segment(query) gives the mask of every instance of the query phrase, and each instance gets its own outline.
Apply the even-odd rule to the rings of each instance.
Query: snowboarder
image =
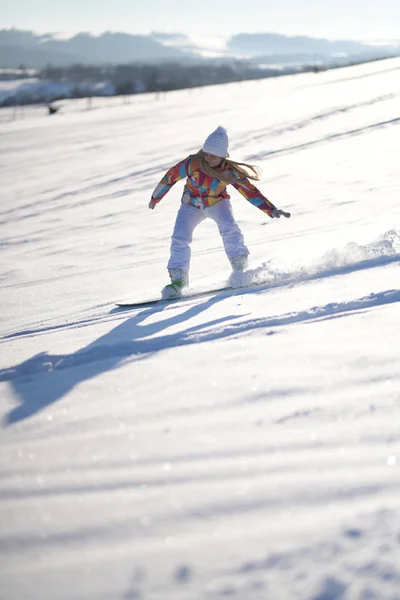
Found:
[[[168,170],[155,189],[148,206],[153,209],[177,181],[187,177],[171,241],[170,259],[167,266],[171,281],[162,291],[162,298],[172,298],[181,296],[183,288],[188,285],[192,235],[198,224],[208,217],[215,221],[223,241],[225,251],[234,272],[243,272],[247,267],[249,251],[245,244],[242,233],[233,215],[229,195],[226,190],[228,184],[233,185],[251,204],[270,216],[271,218],[290,217],[290,213],[276,208],[249,180],[259,180],[259,169],[253,165],[235,161],[229,158],[229,141],[226,129],[220,126],[206,138],[201,150],[189,156]]]

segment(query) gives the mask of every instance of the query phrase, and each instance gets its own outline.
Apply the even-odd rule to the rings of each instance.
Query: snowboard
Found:
[[[249,289],[257,286],[253,284],[252,286],[240,287],[228,287],[228,286],[197,292],[188,292],[177,298],[164,299],[160,297],[147,299],[140,301],[128,301],[130,300],[115,302],[116,306],[122,309],[144,308],[148,306],[170,304],[187,301],[198,298],[210,296],[217,293],[227,292],[239,294],[249,290]]]

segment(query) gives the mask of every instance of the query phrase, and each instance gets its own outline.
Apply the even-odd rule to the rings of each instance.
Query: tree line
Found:
[[[44,80],[69,82],[94,83],[109,81],[114,85],[116,95],[134,94],[148,92],[161,92],[244,80],[257,79],[279,74],[279,70],[265,69],[240,61],[229,64],[207,64],[186,65],[173,62],[158,64],[129,64],[113,66],[92,66],[77,64],[66,67],[54,67],[50,65],[38,72],[38,78]]]
[[[282,68],[273,68],[242,60],[233,60],[224,63],[204,62],[196,64],[185,64],[174,62],[152,64],[144,63],[99,66],[82,64],[73,64],[69,66],[55,66],[49,65],[33,74],[31,69],[28,73],[38,85],[31,84],[1,99],[0,106],[10,106],[52,102],[68,98],[89,98],[97,96],[126,96],[143,93],[156,93],[182,89],[187,89],[210,85],[244,81],[304,72],[314,72],[367,61],[358,57],[352,60],[346,59],[337,60],[325,65],[305,64],[298,66],[286,66]],[[19,74],[15,73],[17,79],[26,77],[27,73],[21,64]],[[3,73],[8,78],[10,73]],[[47,84],[59,84],[52,86]]]

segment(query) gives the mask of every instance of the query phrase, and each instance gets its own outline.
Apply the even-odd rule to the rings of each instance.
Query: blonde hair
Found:
[[[215,169],[210,166],[205,159],[203,150],[199,150],[195,155],[199,160],[202,171],[207,174],[218,179],[222,182],[228,184],[236,183],[238,178],[246,177],[252,180],[259,180],[260,176],[260,170],[257,166],[235,161],[229,158],[221,159],[225,162],[224,166],[228,168],[222,171],[222,172]],[[230,171],[233,171],[232,176]]]

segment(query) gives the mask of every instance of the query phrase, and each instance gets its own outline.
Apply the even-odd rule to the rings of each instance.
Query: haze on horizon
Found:
[[[244,6],[242,0],[230,0],[229,4],[216,3],[212,0],[204,0],[188,11],[186,0],[169,0],[168,4],[163,0],[115,0],[111,3],[107,0],[74,0],[53,2],[55,0],[15,0],[9,4],[0,24],[0,28],[12,28],[32,30],[36,33],[53,33],[67,37],[83,31],[98,35],[106,31],[114,31],[145,35],[155,32],[178,33],[200,37],[230,36],[239,33],[277,33],[289,35],[302,35],[320,38],[364,40],[399,40],[400,2],[396,0],[344,0],[329,2],[321,0],[308,0],[306,4],[295,0],[248,0]]]

